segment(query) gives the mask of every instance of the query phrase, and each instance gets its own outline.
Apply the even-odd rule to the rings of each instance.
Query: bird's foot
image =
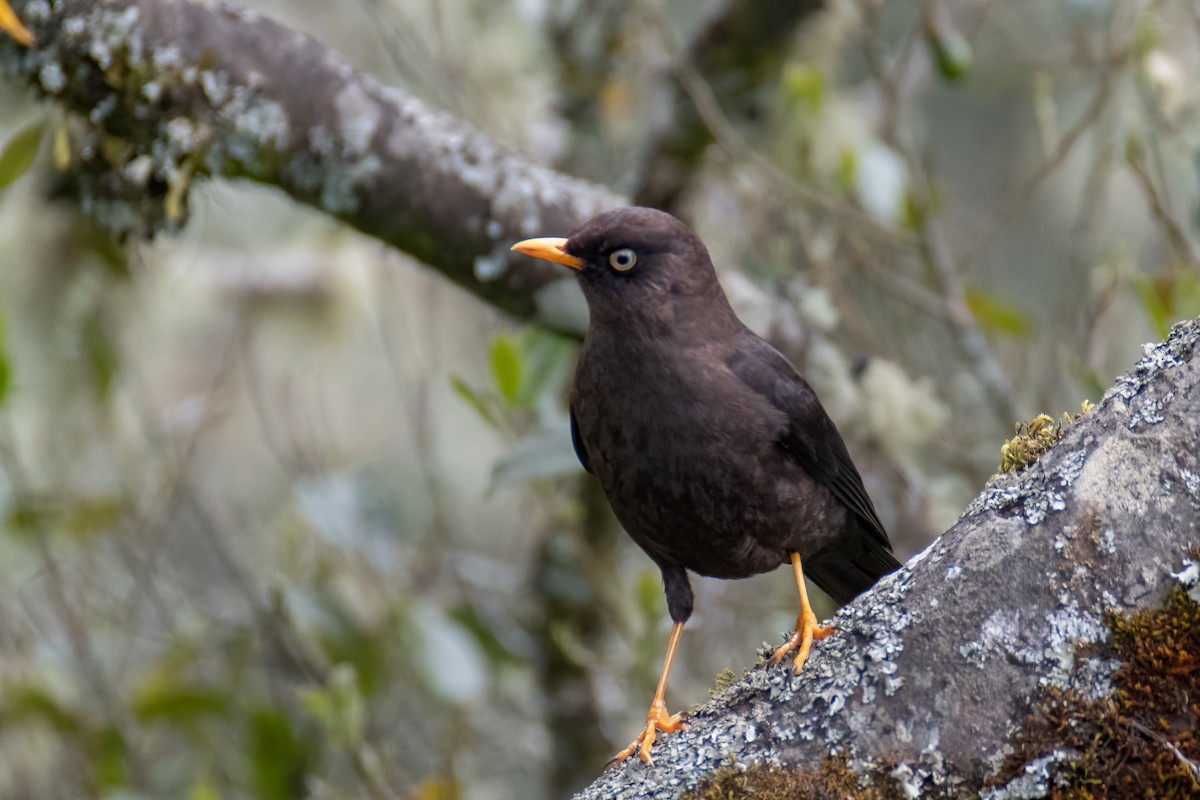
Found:
[[[792,650],[798,650],[793,660],[794,666],[792,671],[796,674],[800,673],[809,654],[814,639],[822,639],[838,631],[833,627],[821,627],[814,613],[806,607],[797,619],[795,632],[788,641],[776,649],[771,659],[771,664],[779,664]]]
[[[673,732],[685,727],[681,714],[670,715],[664,703],[659,701],[651,705],[646,717],[646,725],[643,730],[629,746],[617,753],[609,763],[619,763],[623,761],[635,752],[639,752],[642,760],[650,765],[654,762],[650,754],[651,748],[657,737],[657,731]]]

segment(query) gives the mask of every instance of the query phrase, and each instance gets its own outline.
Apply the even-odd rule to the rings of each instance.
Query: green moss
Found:
[[[733,686],[738,681],[738,676],[731,668],[727,667],[719,672],[715,677],[715,684],[713,688],[709,690],[709,697],[713,696]]]
[[[1200,798],[1200,652],[1200,607],[1182,587],[1175,587],[1160,608],[1110,616],[1106,620],[1112,640],[1091,650],[1088,654],[1116,660],[1119,664],[1112,676],[1113,691],[1101,700],[1049,686],[1036,698],[1013,744],[1013,752],[983,789],[1003,787],[1025,775],[1027,765],[1058,751],[1071,754],[1054,769],[1054,780],[1046,796],[1055,800]],[[850,769],[844,757],[829,757],[816,770],[766,764],[718,770],[694,790],[681,797],[688,800],[890,800],[903,796],[892,773],[893,764],[884,763],[861,776]],[[943,788],[925,788],[924,798],[976,798],[980,791],[950,782]]]
[[[1080,412],[1074,415],[1064,412],[1061,424],[1056,424],[1049,415],[1041,414],[1031,420],[1018,423],[1015,430],[1016,435],[1001,446],[1001,461],[997,471],[1000,474],[1020,471],[1041,457],[1046,451],[1063,437],[1066,428],[1078,420],[1094,406],[1087,400],[1082,403]]]
[[[745,676],[745,673],[740,677],[732,668],[726,667],[717,673],[714,679],[714,687],[707,690],[710,698],[727,689],[736,684],[740,678]],[[694,714],[702,708],[703,703],[694,703],[687,710],[687,714]]]
[[[845,800],[850,797],[859,800],[889,800],[897,794],[887,794],[871,786],[863,787],[859,785],[859,776],[850,770],[844,758],[827,758],[817,770],[796,770],[775,765],[755,764],[744,770],[721,769],[693,791],[682,796],[679,800]]]
[[[1125,615],[1109,615],[1108,624],[1113,633],[1110,654],[1121,662],[1113,677],[1114,690],[1109,697],[1097,700],[1050,688],[1035,704],[1015,742],[1016,748],[993,783],[1000,786],[1018,775],[1028,762],[1060,749],[1078,754],[1057,770],[1062,787],[1052,787],[1048,797],[1058,800],[1082,798],[1184,798],[1200,796],[1200,613],[1200,608],[1181,587],[1172,590],[1162,608]]]

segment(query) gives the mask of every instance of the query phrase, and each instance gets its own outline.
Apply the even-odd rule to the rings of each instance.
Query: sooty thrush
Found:
[[[744,578],[792,563],[802,605],[794,636],[773,655],[776,663],[795,649],[794,670],[801,670],[813,640],[835,632],[820,626],[809,604],[803,577],[805,573],[838,603],[847,603],[899,565],[840,434],[810,387],[781,354],[742,324],[726,300],[705,246],[689,228],[669,214],[646,208],[624,208],[600,214],[582,224],[566,238],[533,239],[518,243],[513,250],[575,268],[589,307],[590,325],[581,351],[570,401],[571,436],[582,466],[597,477],[621,525],[661,570],[673,626],[661,677],[641,734],[615,760],[637,753],[647,762],[657,733],[682,728],[681,716],[667,713],[664,697],[671,661],[694,602],[687,571],[720,578]]]

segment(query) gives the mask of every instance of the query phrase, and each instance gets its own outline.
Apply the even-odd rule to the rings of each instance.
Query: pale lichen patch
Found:
[[[1065,509],[1068,490],[1083,470],[1088,458],[1087,448],[1079,448],[1039,459],[1018,475],[1007,474],[999,476],[970,504],[960,519],[988,512],[994,512],[1006,516],[1020,515],[1030,526],[1040,524],[1050,512],[1059,512]]]
[[[360,157],[370,149],[372,141],[380,125],[382,114],[377,100],[369,95],[359,83],[349,82],[334,97],[334,106],[338,117],[337,122],[344,147],[344,155],[348,157]]]
[[[1200,475],[1186,468],[1181,467],[1179,470],[1179,475],[1189,498],[1194,507],[1200,510]]]
[[[35,23],[49,21],[52,11],[50,4],[44,0],[34,0],[25,5],[23,12],[23,16],[27,22]]]
[[[946,761],[936,742],[932,746],[925,748],[917,760],[903,762],[893,767],[888,774],[895,781],[906,800],[913,800],[927,796],[927,792],[932,792],[934,797],[958,796],[957,789],[963,785],[964,781]]]
[[[832,621],[840,632],[818,643],[799,677],[786,666],[762,666],[749,671],[738,684],[719,693],[692,715],[693,723],[680,732],[660,737],[655,746],[655,764],[626,763],[622,768],[608,770],[588,791],[589,796],[657,796],[656,787],[672,786],[682,790],[696,786],[717,763],[744,768],[748,761],[785,760],[789,744],[820,739],[833,755],[845,753],[856,772],[875,767],[874,762],[857,760],[850,745],[851,731],[874,725],[893,725],[892,720],[881,720],[872,705],[876,696],[894,693],[902,682],[896,658],[904,647],[900,633],[917,619],[903,602],[911,586],[912,570],[906,567],[880,581],[870,595],[840,611]],[[928,731],[911,732],[911,739],[928,739]],[[660,796],[677,796],[675,791]]]
[[[79,36],[87,30],[87,25],[84,17],[67,17],[63,23],[62,30],[69,36]]]
[[[1072,597],[1063,606],[1049,615],[1047,635],[1040,654],[1042,676],[1040,680],[1041,684],[1063,689],[1086,690],[1088,694],[1099,692],[1106,693],[1109,687],[1088,686],[1088,681],[1096,678],[1095,674],[1084,674],[1076,669],[1077,650],[1080,646],[1107,642],[1111,633],[1099,617],[1089,611],[1081,609]]]
[[[1021,774],[1015,777],[1003,786],[986,790],[980,794],[981,800],[1037,800],[1046,796],[1054,786],[1064,785],[1056,777],[1054,767],[1065,762],[1071,762],[1075,756],[1069,752],[1057,749],[1028,763]]]
[[[1163,370],[1178,368],[1196,343],[1196,332],[1190,329],[1189,323],[1180,323],[1173,327],[1171,334],[1165,342],[1143,345],[1143,356],[1131,371],[1119,377],[1112,388],[1105,395],[1105,401],[1122,400],[1121,410],[1127,414],[1125,425],[1130,431],[1136,431],[1145,426],[1159,424],[1165,419],[1165,411],[1175,397],[1173,391],[1167,390],[1160,395],[1153,393],[1144,396],[1136,403],[1131,401],[1143,394],[1151,380]]]
[[[960,653],[968,662],[981,669],[985,668],[989,657],[1017,653],[1015,643],[1020,639],[1021,623],[1019,613],[998,609],[985,620],[980,630],[979,637],[960,646]]]
[[[1190,558],[1184,558],[1181,570],[1172,574],[1173,578],[1186,589],[1190,598],[1195,602],[1200,603],[1200,564]]]
[[[200,86],[206,97],[214,106],[220,106],[229,100],[231,91],[228,77],[226,73],[216,70],[206,70],[199,75]]]
[[[39,83],[42,89],[49,94],[54,95],[60,93],[66,86],[66,77],[59,63],[51,61],[44,64],[39,71]]]

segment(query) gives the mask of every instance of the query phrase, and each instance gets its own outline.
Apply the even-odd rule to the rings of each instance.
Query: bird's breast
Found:
[[[749,389],[726,368],[719,354],[688,348],[584,348],[576,376],[572,406],[589,461],[623,527],[659,563],[678,564],[699,573],[724,577],[741,577],[772,569],[785,561],[799,529],[820,529],[828,512],[827,493],[776,446],[786,419],[768,401]]]

